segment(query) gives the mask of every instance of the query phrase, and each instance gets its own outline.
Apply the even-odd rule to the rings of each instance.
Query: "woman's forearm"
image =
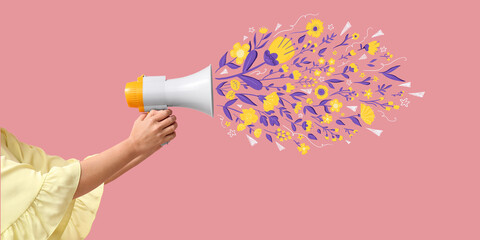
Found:
[[[129,139],[127,139],[99,154],[84,160],[80,162],[81,168],[81,172],[80,179],[74,198],[81,196],[91,191],[103,183],[133,160],[136,159],[144,159],[147,158],[135,152]]]

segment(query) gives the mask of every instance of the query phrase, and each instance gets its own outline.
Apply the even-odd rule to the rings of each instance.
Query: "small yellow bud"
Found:
[[[384,108],[388,111],[390,111],[392,109],[389,107]]]
[[[394,105],[394,109],[399,109],[399,105]]]

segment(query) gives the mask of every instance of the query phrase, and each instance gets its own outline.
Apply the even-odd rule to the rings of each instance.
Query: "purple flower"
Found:
[[[264,52],[264,60],[268,65],[275,66],[279,64],[278,59],[277,61],[278,54],[276,53],[270,53],[269,49]]]

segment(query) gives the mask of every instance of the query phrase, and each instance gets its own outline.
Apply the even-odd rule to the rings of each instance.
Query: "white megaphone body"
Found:
[[[169,107],[184,107],[197,110],[207,114],[213,117],[213,93],[211,65],[206,68],[198,72],[188,76],[179,78],[166,80],[166,76],[139,76],[135,82],[127,82],[125,89],[125,94],[128,106],[138,108],[140,112],[147,112],[151,110],[163,110]]]

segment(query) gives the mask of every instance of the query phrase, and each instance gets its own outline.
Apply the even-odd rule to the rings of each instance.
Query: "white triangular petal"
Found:
[[[350,22],[347,22],[342,31],[340,35],[341,36],[342,35],[351,28],[351,26]]]
[[[381,31],[383,30],[380,30],[371,37],[373,38],[380,36],[383,36],[385,34]]]
[[[278,146],[279,151],[281,151],[285,149],[285,147],[284,147],[277,142],[276,141],[277,148]]]
[[[353,112],[356,112],[357,106],[347,106],[347,108],[351,109]]]
[[[368,128],[367,129],[369,130],[373,133],[378,136],[380,136],[383,131],[383,130],[374,129]]]
[[[248,37],[247,36],[243,36],[243,41],[245,41]]]
[[[346,140],[347,144],[348,144],[352,143],[348,140]]]
[[[342,31],[340,35],[340,36],[344,34],[347,30],[351,28],[351,26],[350,22],[347,22]]]
[[[257,141],[248,135],[246,135],[247,138],[251,146],[253,146],[258,143]]]
[[[397,86],[407,87],[411,87],[411,82],[407,82],[399,85]]]
[[[239,104],[236,105],[240,108],[242,108],[243,105]]]
[[[367,58],[366,54],[363,54],[359,59],[359,60],[363,60],[367,59]]]
[[[424,96],[425,92],[419,92],[415,93],[408,93],[411,95],[422,98]]]
[[[302,91],[308,94],[310,94],[312,91],[312,89],[301,89]]]
[[[275,29],[276,32],[282,25],[278,23],[277,24],[277,25]]]
[[[228,72],[226,68],[219,74],[223,75],[228,74]]]

